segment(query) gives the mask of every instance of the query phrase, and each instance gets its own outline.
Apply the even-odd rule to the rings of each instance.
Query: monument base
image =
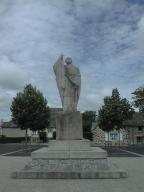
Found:
[[[58,140],[54,141],[51,141],[48,148],[43,148],[32,153],[32,161],[22,170],[17,172],[13,172],[12,175],[13,178],[34,179],[95,179],[102,179],[110,178],[114,179],[123,178],[127,177],[127,173],[124,171],[119,169],[114,165],[108,161],[107,156],[107,152],[102,149],[98,147],[90,147],[90,141],[82,139],[84,140],[68,140],[62,141]]]
[[[56,136],[57,140],[70,140],[79,139],[83,139],[82,126],[82,116],[79,111],[75,111],[73,112],[58,112],[56,118]]]

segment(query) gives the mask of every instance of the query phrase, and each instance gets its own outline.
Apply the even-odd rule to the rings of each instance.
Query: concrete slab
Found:
[[[89,150],[74,150],[76,151],[72,150],[49,150],[49,148],[42,148],[36,151],[32,152],[31,157],[32,155],[32,159],[70,159],[68,158],[75,159],[75,158],[82,159],[97,159],[95,158],[102,159],[107,158],[107,152],[102,149],[98,147],[92,147],[90,148],[89,146]]]
[[[65,141],[61,143],[58,141],[53,142],[55,143],[51,143],[51,145],[55,144],[57,146],[59,142],[63,147],[55,147],[53,150],[48,148],[43,148],[36,151],[32,153],[32,162],[30,163],[22,170],[15,172],[12,173],[12,177],[18,179],[23,178],[40,179],[55,179],[53,178],[60,179],[78,179],[87,178],[91,179],[98,178],[96,179],[104,178],[102,179],[109,178],[116,178],[114,179],[121,178],[125,178],[127,177],[127,173],[123,170],[119,170],[117,167],[112,165],[107,159],[107,152],[104,150],[98,147],[88,147],[89,150],[76,150],[76,148],[75,147],[75,151],[70,149],[71,143],[68,142],[70,141]],[[69,148],[67,148],[67,144],[69,144]],[[63,149],[63,148],[68,150],[60,150]]]
[[[53,140],[49,141],[48,146],[48,150],[68,150],[66,151],[73,150],[89,150],[91,146],[91,142],[89,140],[85,139],[80,139],[82,140]]]
[[[143,191],[144,171],[144,158],[142,157],[131,157],[125,158],[127,157],[117,158],[109,158],[112,162],[117,164],[120,167],[127,170],[129,174],[129,177],[125,179],[120,179],[116,180],[110,179],[104,179],[106,180],[101,179],[95,180],[97,179],[80,179],[82,180],[74,179],[73,180],[69,179],[65,180],[65,179],[38,180],[28,179],[15,180],[10,178],[11,172],[21,169],[32,160],[28,157],[20,157],[0,156],[0,192],[26,192],[30,191],[33,192],[49,192],[47,191],[54,192],[92,192],[94,191],[99,192],[103,192],[105,191],[110,192],[114,191],[119,192],[141,192]]]
[[[103,171],[102,169],[102,171],[90,172],[84,171],[83,173],[82,171],[80,172],[77,171],[73,172],[67,171],[69,172],[65,172],[51,171],[53,172],[47,171],[32,171],[28,170],[28,171],[23,170],[19,172],[13,172],[12,177],[12,178],[25,179],[112,179],[127,178],[127,173],[125,171],[121,170]]]

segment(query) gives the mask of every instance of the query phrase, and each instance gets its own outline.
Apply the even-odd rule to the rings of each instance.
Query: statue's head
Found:
[[[72,59],[69,57],[68,56],[65,60],[65,63],[68,64],[72,64]]]

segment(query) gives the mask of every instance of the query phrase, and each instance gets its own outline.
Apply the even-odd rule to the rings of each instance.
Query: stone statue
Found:
[[[63,108],[63,111],[77,111],[77,106],[80,94],[81,81],[81,77],[79,68],[78,68],[72,64],[72,59],[68,57],[68,58],[65,59],[65,63],[67,64],[64,64],[64,57],[65,56],[61,55],[60,56],[56,62],[53,67],[55,73],[57,84],[57,85],[61,99]]]

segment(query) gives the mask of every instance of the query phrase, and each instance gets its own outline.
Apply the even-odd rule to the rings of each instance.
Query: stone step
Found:
[[[55,150],[49,150],[49,148],[43,148],[34,152],[32,152],[31,157],[32,155],[32,159],[77,159],[103,159],[107,158],[107,152],[102,149],[98,147],[89,147],[89,150]]]
[[[117,171],[106,171],[88,172],[61,172],[51,171],[53,172],[45,171],[29,171],[13,172],[12,177],[12,178],[21,179],[114,179],[127,178],[127,173],[125,171],[119,170],[115,170]]]

